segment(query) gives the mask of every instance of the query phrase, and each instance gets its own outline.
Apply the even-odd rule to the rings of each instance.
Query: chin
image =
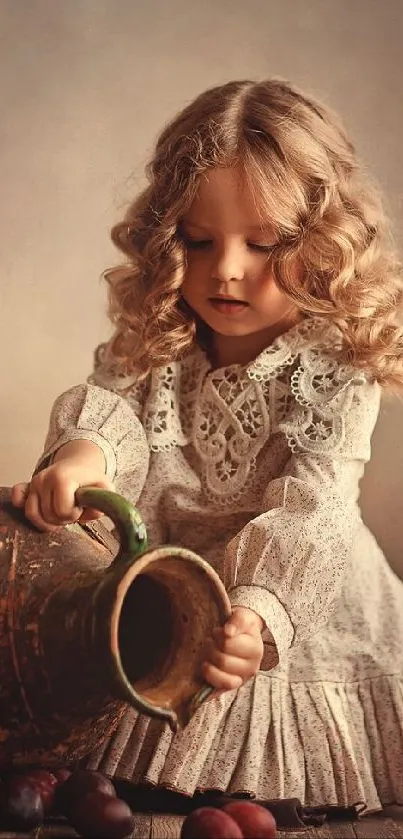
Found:
[[[212,324],[207,324],[211,331],[219,335],[230,337],[230,336],[239,337],[245,337],[251,334],[253,334],[254,330],[249,329],[244,326],[235,324],[230,324],[226,326],[221,325],[219,326]]]

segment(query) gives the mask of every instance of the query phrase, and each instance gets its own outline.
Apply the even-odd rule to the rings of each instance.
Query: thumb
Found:
[[[227,637],[233,637],[236,635],[245,633],[254,635],[260,633],[264,627],[264,623],[261,617],[254,611],[246,607],[237,606],[233,608],[231,616],[224,628],[225,628]]]
[[[245,611],[242,607],[234,607],[231,615],[224,626],[225,636],[232,638],[240,634],[247,632],[249,625]]]

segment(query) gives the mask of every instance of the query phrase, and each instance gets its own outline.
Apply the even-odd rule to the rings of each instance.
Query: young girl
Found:
[[[204,675],[218,693],[201,707],[185,730],[173,735],[164,723],[129,710],[112,739],[91,756],[90,767],[192,794],[197,788],[251,793],[263,798],[298,797],[307,805],[364,803],[370,809],[392,801],[403,802],[403,588],[361,518],[358,502],[360,480],[370,455],[370,440],[379,409],[380,387],[403,385],[403,334],[396,322],[402,291],[381,208],[374,193],[361,176],[353,148],[336,119],[324,107],[281,81],[232,82],[203,93],[163,130],[148,172],[149,184],[111,234],[128,263],[108,273],[114,337],[97,351],[95,370],[88,383],[71,389],[55,401],[44,456],[30,485],[16,484],[13,499],[39,528],[51,529],[94,513],[75,508],[74,491],[84,485],[114,486],[140,508],[152,543],[180,543],[204,556],[222,576],[234,610],[225,628],[216,631],[207,648]]]

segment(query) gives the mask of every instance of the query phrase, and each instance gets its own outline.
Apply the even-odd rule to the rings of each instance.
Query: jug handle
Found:
[[[205,701],[216,692],[216,689],[208,683],[204,683],[202,686],[192,698],[188,706],[187,711],[187,722],[189,722],[191,718]]]
[[[75,497],[78,507],[91,507],[105,514],[112,521],[116,528],[119,537],[120,547],[117,555],[113,560],[110,567],[132,559],[140,555],[147,550],[147,534],[145,525],[138,511],[127,499],[115,492],[97,487],[83,487],[76,490]]]

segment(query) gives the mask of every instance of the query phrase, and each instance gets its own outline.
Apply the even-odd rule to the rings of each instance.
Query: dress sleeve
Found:
[[[231,604],[251,608],[261,616],[266,626],[263,636],[268,645],[262,669],[273,667],[287,650],[310,636],[324,625],[342,587],[356,528],[360,520],[358,505],[358,484],[370,455],[370,440],[379,409],[379,386],[351,376],[331,395],[307,393],[302,378],[293,377],[293,407],[277,429],[286,436],[290,449],[290,459],[283,473],[268,484],[262,500],[262,512],[245,526],[227,546],[227,561],[231,570],[232,583],[229,592]]]
[[[45,468],[51,461],[52,457],[61,446],[73,440],[84,439],[95,443],[103,452],[105,459],[105,473],[115,484],[117,490],[134,502],[138,499],[147,475],[149,464],[149,448],[141,420],[142,404],[146,396],[147,386],[130,384],[122,396],[123,381],[114,380],[103,373],[101,365],[96,359],[94,371],[88,379],[88,383],[76,386],[63,393],[56,399],[51,412],[49,427],[44,449],[35,471]],[[99,347],[95,358],[99,358]]]

